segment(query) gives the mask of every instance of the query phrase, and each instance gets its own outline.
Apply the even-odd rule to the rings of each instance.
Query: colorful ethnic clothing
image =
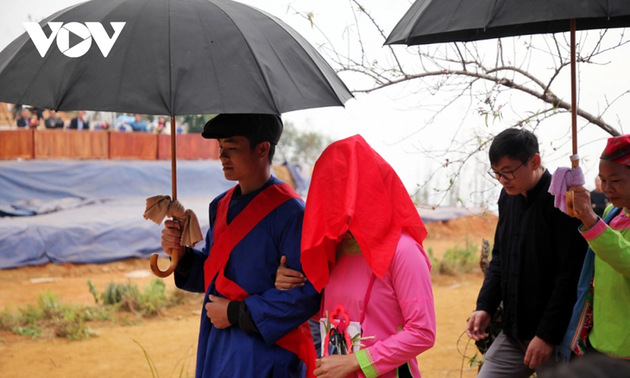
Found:
[[[285,193],[279,196],[286,196],[276,208],[260,210],[260,199],[274,197],[274,185],[286,190],[283,183],[272,176],[269,181],[257,191],[243,195],[238,188],[218,196],[210,205],[210,228],[207,234],[203,250],[188,249],[176,270],[175,281],[177,286],[185,290],[206,293],[201,318],[196,371],[196,377],[305,377],[307,369],[296,353],[296,348],[288,347],[286,335],[292,334],[299,339],[298,331],[306,321],[318,311],[320,297],[310,284],[288,291],[275,290],[275,275],[282,255],[287,256],[287,263],[292,269],[301,271],[299,259],[300,238],[303,214],[303,202],[295,196]],[[242,325],[219,329],[215,328],[207,317],[205,307],[209,294],[244,302],[247,316],[253,324],[249,329]],[[248,232],[241,232],[248,227],[251,216],[250,205],[267,214],[258,219]],[[303,348],[314,355],[313,341],[303,338]],[[235,245],[229,245],[235,239],[218,237],[222,232],[241,240]],[[225,246],[215,251],[214,242],[220,243]],[[216,252],[219,256],[211,256]]]
[[[593,304],[593,327],[589,335],[589,341],[593,348],[602,353],[615,357],[630,358],[630,218],[628,214],[628,210],[624,208],[619,214],[612,219],[608,226],[601,218],[591,229],[581,232],[595,254],[595,264]],[[609,206],[606,210],[605,215],[612,211],[613,207]]]
[[[420,376],[416,356],[433,346],[435,339],[435,317],[430,275],[430,264],[421,244],[428,233],[402,182],[393,169],[361,136],[356,135],[331,144],[318,159],[313,170],[305,212],[302,239],[302,263],[306,276],[318,291],[325,287],[322,314],[335,312],[340,304],[351,321],[359,322],[364,340],[360,343],[365,346],[355,354],[360,368],[354,375],[370,377]],[[356,244],[348,246],[349,240]]]
[[[340,246],[336,265],[331,274],[329,283],[324,291],[323,299],[322,316],[333,311],[336,306],[342,304],[352,321],[358,321],[363,318],[361,324],[362,334],[361,349],[355,354],[362,369],[354,376],[363,377],[420,377],[416,356],[434,346],[436,326],[433,298],[428,260],[421,246],[411,237],[403,233],[396,248],[393,259],[383,278],[375,278],[367,304],[364,311],[364,302],[370,281],[374,274],[363,255],[358,248],[355,242],[345,240]]]

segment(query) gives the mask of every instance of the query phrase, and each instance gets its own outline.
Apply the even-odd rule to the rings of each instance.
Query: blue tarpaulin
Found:
[[[0,269],[49,263],[105,263],[133,257],[147,259],[153,252],[165,256],[160,245],[161,227],[143,218],[146,197],[171,193],[171,174],[170,161],[84,160],[25,160],[21,161],[0,161]],[[236,183],[225,180],[220,162],[213,160],[179,161],[177,166],[178,198],[185,208],[193,210],[197,214],[204,236],[208,228],[208,205],[213,198]],[[484,209],[441,208],[433,209],[418,209],[424,222],[441,221],[482,213]],[[306,167],[287,164],[301,195],[306,194],[310,173]]]
[[[132,161],[114,160],[66,161],[30,160],[0,162],[0,210],[20,210],[23,216],[0,217],[0,269],[48,263],[104,263],[132,257],[145,258],[156,252],[163,253],[160,246],[161,227],[143,218],[146,198],[154,195],[171,193],[170,161]],[[184,207],[192,209],[197,214],[204,234],[208,228],[208,205],[212,198],[235,184],[224,179],[220,162],[206,160],[178,162],[178,197]]]

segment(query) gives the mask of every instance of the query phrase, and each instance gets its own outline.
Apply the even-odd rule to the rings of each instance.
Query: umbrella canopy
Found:
[[[577,129],[575,39],[575,31],[630,26],[630,0],[531,0],[527,1],[517,0],[478,0],[474,1],[456,0],[417,0],[397,24],[386,40],[386,44],[397,44],[414,45],[444,42],[464,42],[503,37],[571,31],[571,87],[573,167],[578,167],[577,148]]]
[[[228,0],[92,0],[58,12],[39,23],[24,23],[27,30],[0,53],[0,101],[35,105],[58,110],[90,110],[172,115],[226,113],[259,113],[276,114],[301,109],[343,105],[352,95],[333,70],[313,47],[293,29],[273,16],[246,5]]]
[[[576,30],[611,28],[630,26],[630,3],[626,0],[527,0],[479,0],[473,1],[451,0],[418,0],[412,5],[387,38],[386,44],[400,44],[413,45],[443,42],[462,42],[513,36],[548,33],[565,32],[570,30],[570,19],[576,19]]]

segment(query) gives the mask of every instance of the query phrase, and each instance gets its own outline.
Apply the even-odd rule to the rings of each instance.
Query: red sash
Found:
[[[232,250],[254,227],[272,211],[285,202],[293,198],[299,198],[298,194],[287,184],[277,184],[267,188],[257,195],[232,221],[228,226],[227,221],[227,215],[231,198],[236,187],[230,189],[218,204],[213,233],[213,245],[210,250],[210,254],[204,265],[204,280],[206,291],[215,276],[215,284],[217,291],[232,301],[241,301],[251,295],[233,281],[224,276],[224,271]],[[306,377],[314,377],[315,361],[316,356],[309,324],[305,322],[276,342],[277,345],[296,354],[306,365],[307,372]]]

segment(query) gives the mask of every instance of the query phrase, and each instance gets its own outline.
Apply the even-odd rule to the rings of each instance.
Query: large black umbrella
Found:
[[[177,200],[176,180],[175,115],[225,113],[256,113],[275,114],[302,109],[342,105],[353,96],[333,70],[313,47],[293,29],[272,15],[240,3],[228,0],[92,0],[57,12],[39,23],[25,23],[26,31],[0,53],[0,101],[27,104],[59,110],[87,110],[124,112],[148,114],[167,114],[171,116],[172,200]]]
[[[582,30],[612,28],[630,26],[630,1],[625,0],[464,0],[417,0],[397,24],[386,40],[386,44],[403,44],[408,46],[444,42],[464,42],[511,36],[562,32],[571,31],[571,91],[573,168],[578,167],[576,87],[575,30]]]
[[[0,52],[0,101],[28,104],[59,110],[87,110],[176,115],[222,113],[281,113],[301,109],[341,105],[352,96],[333,70],[308,42],[289,26],[273,16],[243,4],[228,0],[93,0],[59,11],[31,28]],[[44,58],[37,47],[46,48]]]

